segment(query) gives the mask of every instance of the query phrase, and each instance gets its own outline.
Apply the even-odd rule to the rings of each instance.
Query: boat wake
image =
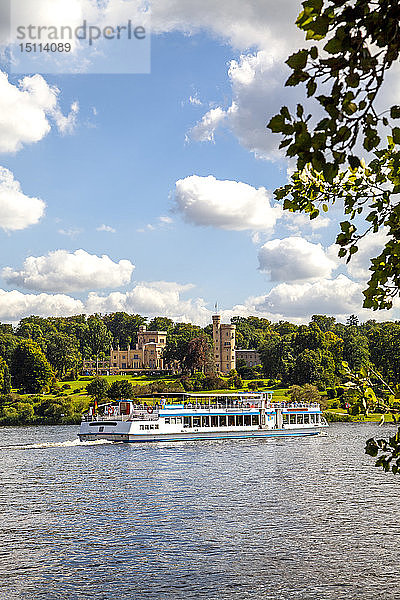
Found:
[[[0,446],[0,449],[26,450],[33,449],[39,449],[63,447],[71,447],[92,446],[108,444],[115,444],[115,442],[107,440],[81,441],[78,439],[75,440],[69,440],[62,442],[48,442],[33,444],[18,445]]]

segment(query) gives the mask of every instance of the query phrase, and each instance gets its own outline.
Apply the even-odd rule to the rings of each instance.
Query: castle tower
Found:
[[[213,315],[212,319],[213,321],[214,358],[217,371],[226,374],[231,370],[236,368],[235,351],[235,334],[236,326],[231,324],[221,324],[221,319],[220,315]]]

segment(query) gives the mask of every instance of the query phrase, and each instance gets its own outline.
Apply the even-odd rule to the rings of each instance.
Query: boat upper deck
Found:
[[[321,413],[320,404],[313,403],[273,402],[273,392],[264,392],[261,393],[209,394],[156,394],[139,397],[133,400],[124,400],[117,402],[112,402],[99,406],[103,414],[93,414],[93,411],[83,416],[83,420],[121,420],[125,421],[132,420],[156,420],[170,416],[232,414],[257,414],[262,410],[269,414],[275,412],[279,409],[282,413]],[[179,398],[180,402],[168,402],[172,397],[175,399]]]

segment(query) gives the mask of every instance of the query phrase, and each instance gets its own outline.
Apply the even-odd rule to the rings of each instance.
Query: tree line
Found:
[[[167,332],[167,341],[164,356],[165,363],[178,365],[182,373],[188,375],[203,371],[212,371],[212,326],[201,327],[190,323],[175,323],[169,318],[159,317],[149,320],[142,316],[119,312],[105,315],[62,317],[25,317],[14,327],[9,324],[0,324],[0,393],[7,394],[13,386],[22,392],[33,393],[46,391],[56,379],[76,378],[82,366],[82,359],[103,359],[108,356],[111,346],[124,348],[136,343],[139,325],[146,324],[149,330],[162,330]],[[353,371],[371,365],[390,383],[396,385],[400,379],[400,322],[378,322],[372,319],[360,324],[356,316],[350,316],[346,324],[338,323],[333,316],[314,315],[308,325],[298,325],[285,321],[274,323],[258,317],[234,317],[230,320],[236,325],[236,346],[244,349],[253,348],[259,351],[262,367],[249,368],[238,360],[237,369],[240,375],[248,379],[262,375],[285,385],[315,384],[321,391],[341,383],[341,363],[345,360]]]

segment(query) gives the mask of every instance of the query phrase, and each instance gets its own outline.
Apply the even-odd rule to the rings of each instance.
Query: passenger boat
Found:
[[[215,394],[210,393],[201,395],[185,393],[165,394],[138,397],[134,400],[107,403],[99,406],[97,412],[92,408],[82,418],[79,434],[80,441],[97,440],[105,440],[117,442],[167,442],[203,440],[311,436],[318,435],[328,424],[324,418],[319,404],[313,403],[308,404],[273,402],[273,392],[257,393]]]

